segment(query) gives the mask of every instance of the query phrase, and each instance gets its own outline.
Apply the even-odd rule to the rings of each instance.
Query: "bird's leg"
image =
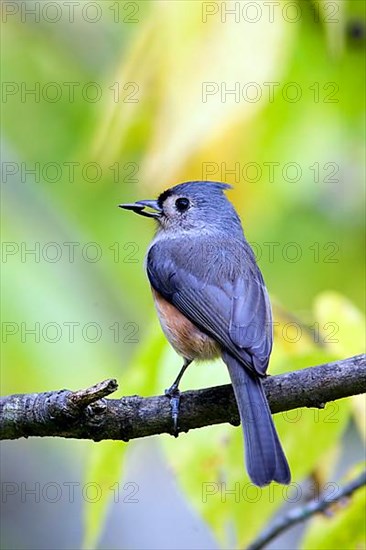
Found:
[[[178,387],[184,373],[189,365],[191,364],[192,360],[184,359],[184,363],[177,377],[172,385],[166,390],[165,391],[166,396],[170,396],[179,391]]]
[[[176,438],[179,434],[178,420],[179,414],[180,396],[179,384],[184,373],[192,361],[185,358],[183,366],[173,384],[169,388],[165,390],[165,395],[170,398],[171,410],[172,414],[173,426],[173,433]]]

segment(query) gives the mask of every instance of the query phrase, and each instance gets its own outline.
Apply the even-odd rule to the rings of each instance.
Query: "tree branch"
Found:
[[[304,521],[313,515],[320,512],[324,512],[336,502],[352,495],[352,493],[366,484],[366,471],[363,471],[359,476],[347,484],[343,487],[339,487],[337,491],[331,496],[323,495],[321,498],[312,500],[303,506],[297,507],[289,511],[288,513],[274,521],[273,524],[263,531],[254,542],[247,547],[246,550],[260,550],[265,547],[268,543],[280,534],[294,525]]]
[[[172,433],[172,426],[170,402],[166,396],[142,397],[136,395],[117,399],[104,399],[118,388],[116,380],[106,380],[88,389],[75,392],[64,390],[33,394],[10,395],[0,399],[0,439],[13,439],[32,436],[55,436],[68,438],[89,439],[96,441],[107,439],[127,441],[131,439],[165,433]],[[264,385],[272,412],[276,413],[302,407],[312,407],[323,408],[327,402],[366,392],[366,358],[364,354],[340,361],[266,378]],[[182,392],[181,398],[179,422],[181,432],[210,425],[228,422],[234,425],[239,425],[239,417],[231,385],[226,385],[201,390]]]

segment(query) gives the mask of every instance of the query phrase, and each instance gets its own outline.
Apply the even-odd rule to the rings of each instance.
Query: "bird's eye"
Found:
[[[186,198],[178,198],[175,202],[176,209],[180,212],[183,212],[187,210],[190,204],[189,200]]]

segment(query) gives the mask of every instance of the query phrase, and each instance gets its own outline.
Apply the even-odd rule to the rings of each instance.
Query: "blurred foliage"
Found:
[[[300,20],[293,24],[281,16],[282,2],[272,23],[264,16],[255,24],[214,15],[203,21],[202,2],[173,1],[132,2],[137,8],[136,23],[124,23],[126,3],[121,2],[119,24],[108,2],[99,2],[104,17],[94,25],[77,16],[72,25],[63,18],[58,24],[10,16],[3,26],[2,81],[31,88],[57,82],[64,91],[59,101],[51,102],[15,93],[2,103],[2,161],[17,163],[18,173],[3,180],[2,238],[14,251],[3,259],[3,293],[2,318],[7,324],[3,340],[2,393],[37,391],[61,387],[83,387],[107,376],[121,379],[120,393],[159,394],[172,380],[181,362],[167,345],[159,329],[143,267],[143,257],[153,231],[149,222],[115,208],[118,203],[151,197],[178,181],[201,179],[225,180],[235,186],[230,196],[244,220],[248,240],[252,242],[274,304],[276,327],[271,373],[297,369],[362,352],[364,345],[364,120],[364,3],[358,0],[330,2],[299,0]],[[229,488],[249,481],[243,474],[242,439],[240,430],[224,425],[194,432],[177,440],[161,437],[167,460],[178,476],[182,489],[224,546],[247,543],[286,500],[285,490],[275,485],[262,490],[248,487],[247,498],[222,500],[220,492],[202,498],[203,482],[210,491],[222,482]],[[317,470],[325,481],[331,476],[341,445],[341,437],[352,416],[365,438],[364,399],[358,398],[328,406],[324,411],[301,410],[275,419],[297,484]],[[105,442],[91,445],[84,479],[110,485],[119,478],[126,444]],[[334,548],[345,524],[349,533],[360,512],[360,492],[334,521],[313,520],[305,547]],[[192,367],[184,378],[183,387],[199,387],[227,382],[227,373],[218,362],[204,368]],[[101,532],[108,504],[107,500],[85,507],[85,546],[92,547]],[[259,101],[236,100],[232,94],[223,99],[220,91],[251,82],[260,85]],[[102,89],[100,101],[86,101],[80,90],[91,81]],[[102,176],[94,182],[80,170],[87,162],[97,163]],[[36,164],[56,163],[62,170],[59,178],[39,172]],[[295,83],[302,93],[298,102],[289,101],[284,92],[285,83]],[[56,243],[62,251],[59,261],[44,260],[48,243]],[[96,242],[99,260],[89,261],[86,244]],[[212,83],[218,92],[203,100],[203,83]],[[77,82],[74,101],[67,94],[66,82]],[[301,168],[301,178],[294,178],[289,162]],[[268,82],[276,83],[273,99],[269,100]],[[73,260],[65,243],[77,243]],[[77,162],[74,178],[65,163]],[[22,252],[39,247],[39,258]],[[22,179],[24,168],[37,170]],[[74,336],[70,337],[70,323],[76,323]],[[275,163],[272,179],[267,163]],[[330,22],[329,3],[336,9]],[[34,328],[40,338],[25,331]],[[99,326],[100,338],[93,340]]]
[[[302,542],[301,548],[316,548],[320,550],[333,549],[347,550],[353,548],[362,550],[366,548],[366,525],[365,518],[366,496],[366,488],[362,487],[350,497],[340,501],[331,508],[328,514],[319,514],[313,521],[311,526]],[[353,476],[358,469],[360,473],[365,466],[363,465],[358,468],[353,469],[352,474]],[[330,497],[335,488],[330,485],[328,493]]]
[[[85,483],[98,488],[101,498],[93,500],[85,501],[84,506],[84,535],[83,548],[90,548],[95,545],[101,533],[106,518],[110,496],[109,492],[114,483],[120,479],[120,472],[125,449],[125,444],[120,442],[112,441],[104,441],[102,445],[97,445],[90,454],[88,466],[86,470]]]

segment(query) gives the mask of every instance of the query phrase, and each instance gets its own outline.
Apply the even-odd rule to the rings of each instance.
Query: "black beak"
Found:
[[[162,210],[158,204],[157,200],[141,200],[143,201],[138,201],[134,203],[126,204],[118,204],[119,207],[127,210],[131,210],[136,213],[146,217],[159,218],[162,214]],[[145,211],[146,206],[154,211]]]

